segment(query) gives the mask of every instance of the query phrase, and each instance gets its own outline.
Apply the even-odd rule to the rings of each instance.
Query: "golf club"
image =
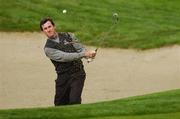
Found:
[[[101,47],[104,43],[105,39],[107,39],[107,38],[112,31],[114,29],[118,22],[119,18],[118,14],[117,13],[113,13],[112,18],[112,24],[108,31],[104,32],[98,36],[96,37],[98,38],[96,38],[98,42],[96,43],[99,43],[98,46],[94,51],[97,53],[97,52],[100,46]],[[95,57],[93,58],[88,58],[87,61],[89,63],[93,61],[93,59],[95,59]]]
[[[96,39],[98,40],[96,40],[98,45],[97,44],[98,47],[94,50],[97,54],[97,52],[100,46],[101,48],[104,43],[105,39],[107,39],[107,38],[112,31],[112,29],[113,31],[118,22],[119,18],[119,17],[118,13],[113,13],[112,16],[112,24],[109,29],[110,30],[106,30],[108,31],[102,33],[95,38]],[[87,61],[89,63],[93,61],[93,59],[95,59],[95,57],[93,58],[88,58]],[[67,12],[67,10],[65,9],[61,12],[64,14],[68,13]],[[68,42],[71,43],[75,43],[73,42]]]

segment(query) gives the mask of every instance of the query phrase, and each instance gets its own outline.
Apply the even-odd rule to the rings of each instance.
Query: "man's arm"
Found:
[[[70,53],[61,51],[56,49],[45,47],[44,49],[46,56],[55,61],[62,62],[67,62],[72,61],[77,59],[86,58],[91,58],[95,56],[97,54],[92,51],[87,50],[82,46],[83,45],[79,43],[78,44],[77,39],[74,34],[70,33],[69,33],[71,38],[72,38],[73,45],[77,52]]]
[[[50,48],[46,48],[44,49],[46,56],[55,61],[60,62],[67,62],[72,61],[77,59],[81,59],[81,58],[85,57],[85,52],[84,51],[76,53],[70,53],[61,51],[56,49]]]

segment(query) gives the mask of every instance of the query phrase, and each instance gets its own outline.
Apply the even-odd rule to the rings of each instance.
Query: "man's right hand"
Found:
[[[86,50],[84,55],[86,59],[87,58],[94,58],[96,55],[96,51],[92,50]]]

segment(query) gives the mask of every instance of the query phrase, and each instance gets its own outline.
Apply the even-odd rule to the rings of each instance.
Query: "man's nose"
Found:
[[[46,30],[49,32],[52,30],[48,29]]]

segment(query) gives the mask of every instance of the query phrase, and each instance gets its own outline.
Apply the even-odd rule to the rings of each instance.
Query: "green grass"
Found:
[[[52,17],[55,21],[57,25],[58,31],[67,31],[74,32],[82,42],[88,45],[92,45],[96,46],[101,45],[101,47],[110,47],[144,49],[154,48],[176,44],[180,44],[180,9],[179,11],[180,1],[178,0],[0,0],[0,31],[39,31],[39,22],[41,18],[48,16]],[[112,13],[115,12],[119,14],[119,21],[116,26],[109,34],[107,38],[102,42],[98,37],[107,33],[107,32],[112,25]],[[63,14],[62,11],[63,9],[67,9],[67,14]]]
[[[140,115],[126,116],[115,116],[105,117],[101,117],[97,118],[99,117],[95,118],[97,117],[93,118],[87,118],[90,119],[179,119],[180,117],[180,112],[175,112],[177,113],[173,113],[161,114],[154,114],[144,115]]]
[[[120,119],[118,118],[125,119],[173,119],[179,119],[180,117],[180,89],[176,89],[178,90],[174,90],[158,93],[157,93],[141,96],[132,97],[123,99],[105,102],[90,104],[75,105],[67,106],[56,107],[40,108],[22,109],[18,109],[0,110],[0,119]]]

